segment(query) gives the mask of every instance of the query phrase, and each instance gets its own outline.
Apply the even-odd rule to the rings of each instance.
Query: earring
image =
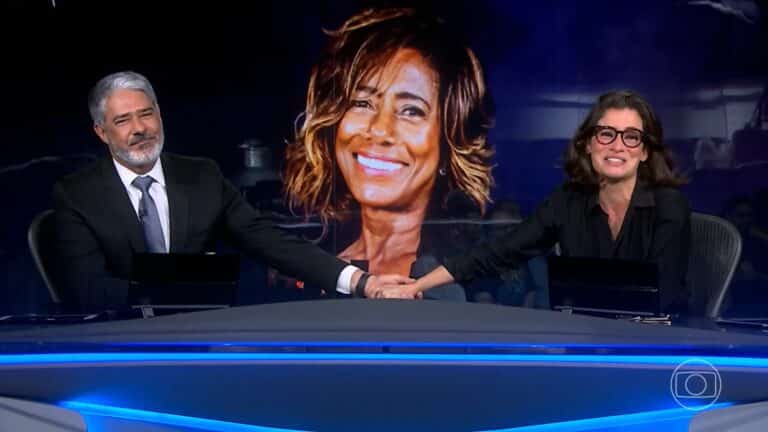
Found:
[[[439,167],[438,174],[441,176],[445,176],[447,173],[445,168],[443,167],[441,167],[440,169]]]

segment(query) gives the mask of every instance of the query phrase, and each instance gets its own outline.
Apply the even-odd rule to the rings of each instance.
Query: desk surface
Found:
[[[335,346],[352,345],[360,347],[367,345],[375,351],[400,344],[421,345],[425,349],[447,350],[451,347],[481,349],[541,349],[545,347],[580,349],[630,349],[634,352],[652,349],[688,353],[703,349],[708,353],[768,354],[768,335],[759,331],[729,327],[727,331],[707,320],[691,321],[670,326],[629,322],[549,311],[480,304],[433,301],[376,301],[347,299],[268,304],[179,314],[145,319],[15,329],[7,325],[0,335],[5,351],[22,352],[24,343],[34,343],[37,351],[47,346],[74,344],[120,344],[124,345],[161,344],[187,345],[261,343],[287,347],[307,344]]]
[[[214,420],[295,430],[342,431],[440,430],[445,431],[492,430],[522,426],[535,427],[527,430],[576,430],[564,428],[535,429],[536,425],[573,421],[604,426],[606,421],[645,419],[647,428],[583,429],[578,430],[683,430],[696,412],[681,408],[676,399],[677,385],[691,370],[678,371],[693,358],[706,359],[718,377],[716,401],[732,405],[768,400],[768,336],[710,329],[643,324],[544,311],[468,303],[346,300],[329,300],[253,306],[126,321],[14,330],[0,333],[0,394],[26,401],[44,401],[95,416],[93,429],[133,416],[137,431],[159,413],[194,422]],[[664,418],[681,423],[673,428]]]

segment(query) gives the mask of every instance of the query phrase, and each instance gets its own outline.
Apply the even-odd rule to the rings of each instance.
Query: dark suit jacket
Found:
[[[110,158],[105,158],[92,165],[59,181],[53,188],[58,260],[56,275],[66,301],[80,310],[93,311],[124,305],[132,266],[133,254],[146,251],[142,228],[123,185]],[[334,291],[339,274],[346,264],[315,246],[281,230],[251,207],[225,178],[214,161],[163,153],[161,158],[166,181],[170,218],[170,252],[175,253],[200,253],[211,249],[216,241],[228,236],[244,254],[262,259],[282,272]]]

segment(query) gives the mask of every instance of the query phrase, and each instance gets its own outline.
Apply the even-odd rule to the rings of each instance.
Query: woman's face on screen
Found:
[[[401,49],[383,68],[362,81],[360,87],[354,92],[348,109],[337,128],[335,148],[335,157],[349,190],[362,207],[374,207],[395,210],[405,210],[427,205],[434,183],[440,158],[440,128],[437,74],[418,51],[411,49]]]

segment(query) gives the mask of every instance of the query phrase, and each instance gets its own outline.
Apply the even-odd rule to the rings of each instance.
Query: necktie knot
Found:
[[[133,185],[142,191],[142,193],[147,193],[151,185],[155,180],[150,176],[139,176],[134,179],[132,183]]]

